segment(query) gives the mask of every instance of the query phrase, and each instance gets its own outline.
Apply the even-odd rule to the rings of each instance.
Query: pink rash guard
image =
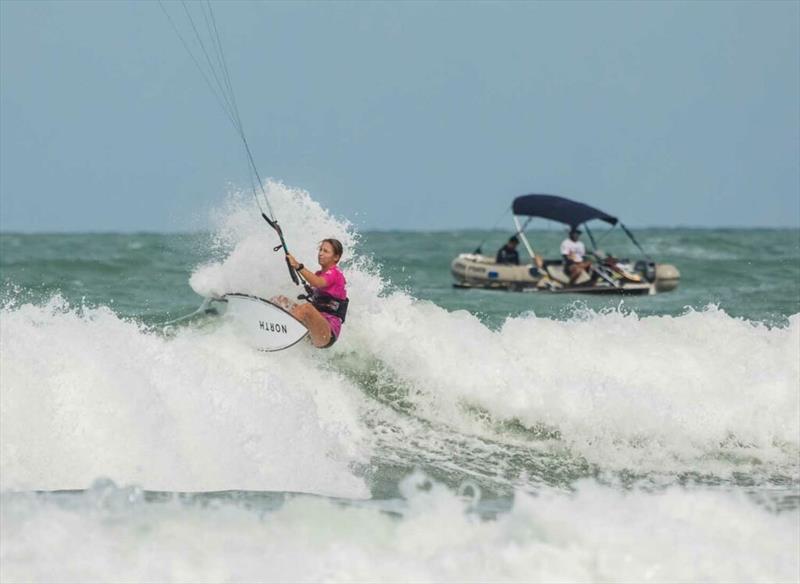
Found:
[[[320,270],[314,274],[320,276],[326,281],[326,285],[316,289],[323,293],[333,297],[338,300],[343,300],[347,297],[345,276],[336,264],[324,271]],[[328,322],[332,333],[338,340],[342,323],[341,319],[331,314],[322,311],[321,314]]]

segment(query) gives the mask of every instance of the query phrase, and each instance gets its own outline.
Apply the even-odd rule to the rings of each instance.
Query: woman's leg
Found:
[[[292,309],[292,314],[305,325],[309,331],[309,335],[314,346],[320,348],[324,347],[331,341],[331,330],[328,322],[314,306],[308,303],[295,305]]]

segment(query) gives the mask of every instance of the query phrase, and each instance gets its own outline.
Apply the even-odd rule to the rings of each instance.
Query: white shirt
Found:
[[[577,262],[581,262],[586,252],[583,242],[579,241],[573,241],[567,237],[561,244],[560,250],[562,255],[568,257],[572,256],[572,259]]]

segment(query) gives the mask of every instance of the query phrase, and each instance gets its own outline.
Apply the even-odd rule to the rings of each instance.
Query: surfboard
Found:
[[[308,332],[304,325],[290,313],[280,306],[268,300],[256,296],[240,293],[227,293],[220,300],[226,304],[225,317],[233,322],[238,331],[249,344],[262,351],[272,352],[289,348],[305,338]]]

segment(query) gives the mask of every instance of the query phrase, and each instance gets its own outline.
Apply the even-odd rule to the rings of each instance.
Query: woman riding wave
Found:
[[[329,238],[321,241],[318,253],[318,260],[321,269],[315,272],[311,271],[290,254],[286,254],[289,263],[312,288],[312,293],[308,298],[308,302],[296,304],[283,297],[275,299],[308,328],[310,339],[316,348],[327,348],[333,345],[340,335],[342,324],[345,320],[348,303],[345,278],[338,265],[343,252],[343,245],[337,239]]]

